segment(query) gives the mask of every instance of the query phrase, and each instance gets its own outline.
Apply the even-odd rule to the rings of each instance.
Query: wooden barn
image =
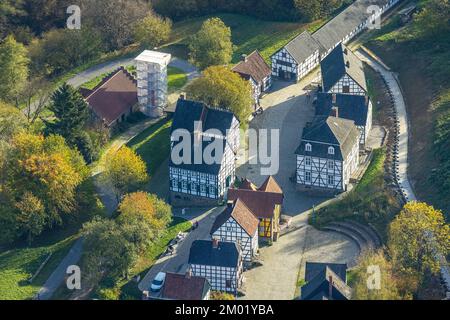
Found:
[[[203,277],[207,279],[211,286],[212,290],[227,292],[232,293],[236,295],[238,289],[242,283],[242,275],[243,269],[241,252],[239,246],[234,242],[221,242],[216,239],[210,240],[195,240],[191,245],[188,263],[193,276]]]
[[[363,63],[354,53],[341,43],[332,50],[320,63],[322,79],[322,91],[328,93],[334,93],[358,95],[367,95],[367,87]]]
[[[227,200],[233,202],[239,199],[244,203],[259,220],[258,235],[260,239],[267,240],[277,240],[279,235],[279,227],[281,215],[281,208],[283,201],[283,192],[273,177],[269,176],[262,185],[258,188],[246,179],[241,184],[239,188],[230,188],[228,191]]]
[[[312,189],[317,192],[322,192],[335,194],[347,190],[347,186],[353,173],[357,170],[359,159],[359,132],[353,121],[336,117],[316,116],[314,121],[305,127],[303,131],[301,142],[296,151],[297,159],[297,167],[296,171],[297,187],[301,191]]]
[[[238,244],[242,252],[243,260],[246,262],[251,262],[253,257],[256,255],[258,248],[258,230],[259,220],[249,209],[242,200],[238,199],[233,203],[230,203],[227,207],[216,219],[211,230],[211,235],[213,239],[217,239],[222,242],[234,242]]]
[[[222,199],[227,189],[235,180],[235,157],[239,147],[239,122],[232,112],[211,108],[202,103],[183,99],[178,99],[171,130],[171,151],[180,143],[187,143],[190,147],[190,155],[171,155],[169,163],[170,189],[170,196],[171,204],[175,206],[182,206],[187,205],[192,206],[215,205]],[[214,163],[207,163],[203,157],[206,148],[214,143],[219,143],[221,148]],[[189,134],[190,140],[183,142],[183,138],[178,139],[176,135],[178,128]],[[181,164],[174,162],[175,157],[182,158]],[[201,154],[200,159],[196,159],[197,154]]]
[[[253,95],[255,103],[255,110],[259,105],[259,100],[263,92],[265,92],[270,88],[272,83],[271,78],[271,69],[257,50],[255,50],[249,55],[243,55],[241,61],[231,69],[240,75],[243,79],[248,80],[251,84],[253,91]]]
[[[332,116],[352,120],[354,121],[360,133],[359,143],[361,148],[363,148],[366,142],[372,127],[372,104],[368,96],[341,94],[318,93],[316,105],[316,115],[323,116]]]

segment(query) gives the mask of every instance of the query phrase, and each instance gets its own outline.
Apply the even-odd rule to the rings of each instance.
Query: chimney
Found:
[[[333,105],[336,104],[337,96],[334,92],[332,95],[332,103]]]
[[[249,57],[245,54],[242,54],[241,57],[241,61],[246,62],[247,62],[248,58]]]
[[[348,53],[348,49],[346,48],[344,48],[343,52],[346,56]]]
[[[212,240],[212,246],[214,249],[218,249],[219,245],[219,240],[215,238],[213,239]]]
[[[180,94],[179,100],[180,99],[181,100],[185,100],[185,98],[186,98],[184,93]]]
[[[333,286],[333,278],[330,274],[329,279],[329,289],[328,296],[329,300],[333,300],[332,296]]]
[[[185,276],[188,280],[189,279],[192,277],[192,269],[189,267],[186,272]]]
[[[368,105],[369,101],[369,96],[367,95],[365,95],[365,104]]]
[[[334,106],[331,108],[330,115],[337,118],[339,117],[338,108],[337,106]]]
[[[350,68],[350,63],[348,60],[346,63],[346,67],[349,68]]]

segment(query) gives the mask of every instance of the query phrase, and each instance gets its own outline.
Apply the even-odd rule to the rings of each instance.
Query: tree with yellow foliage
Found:
[[[145,183],[148,179],[146,164],[139,155],[138,155],[131,149],[125,146],[124,146],[115,153],[110,156],[106,164],[105,171],[105,177],[114,190],[118,201],[124,194],[134,190]]]

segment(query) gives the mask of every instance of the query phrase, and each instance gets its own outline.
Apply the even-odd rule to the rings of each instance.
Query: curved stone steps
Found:
[[[322,229],[326,231],[336,232],[348,238],[354,242],[358,247],[361,253],[362,252],[368,249],[365,240],[356,234],[344,228],[338,226],[332,225],[328,225],[322,228]]]
[[[345,221],[348,223],[355,225],[355,227],[357,227],[365,231],[365,232],[371,239],[377,248],[382,246],[382,241],[381,237],[378,233],[373,227],[369,225],[365,225],[359,222],[355,221]]]
[[[358,236],[366,245],[366,249],[373,249],[375,248],[375,244],[369,236],[363,231],[353,225],[343,221],[338,221],[340,222],[335,222],[330,225],[341,227],[340,228],[345,230],[348,232]]]

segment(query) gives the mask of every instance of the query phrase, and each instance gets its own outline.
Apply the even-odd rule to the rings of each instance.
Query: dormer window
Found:
[[[312,145],[308,143],[305,145],[305,151],[310,151],[308,152],[312,151]]]
[[[333,155],[335,154],[335,152],[334,148],[330,146],[328,149],[328,154]]]

